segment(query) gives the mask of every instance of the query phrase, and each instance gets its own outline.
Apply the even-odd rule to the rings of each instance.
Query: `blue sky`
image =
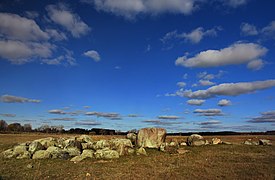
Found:
[[[171,1],[157,0],[112,0],[48,1],[39,2],[35,1],[0,1],[0,117],[9,123],[18,122],[22,124],[31,123],[35,128],[44,124],[53,125],[63,125],[66,129],[78,127],[88,129],[95,127],[110,128],[123,131],[153,126],[166,128],[169,132],[206,131],[260,131],[273,130],[275,126],[275,75],[274,68],[275,28],[274,1],[238,0],[175,0]]]

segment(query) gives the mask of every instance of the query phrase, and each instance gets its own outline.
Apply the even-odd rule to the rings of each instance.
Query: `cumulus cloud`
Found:
[[[218,50],[209,50],[203,51],[193,57],[189,58],[186,56],[178,57],[175,63],[176,65],[180,65],[186,67],[205,68],[210,67],[214,67],[230,65],[234,65],[248,63],[252,61],[256,60],[262,57],[266,54],[267,50],[266,48],[258,44],[252,43],[238,43],[240,42],[232,44],[228,47]]]
[[[181,118],[179,116],[171,115],[161,115],[157,117],[159,118],[157,119],[162,119],[173,120]]]
[[[86,112],[85,115],[92,116],[94,116],[106,118],[113,120],[121,120],[122,118],[119,113],[112,113],[114,112],[108,113],[102,112],[98,112],[92,111],[94,112]]]
[[[217,78],[221,78],[225,73],[226,72],[221,70],[216,74],[211,74],[205,71],[198,73],[197,76],[199,79],[207,80],[211,80]]]
[[[65,4],[60,3],[56,5],[48,5],[46,8],[48,15],[53,22],[61,26],[71,33],[73,37],[78,38],[82,36],[87,34],[90,30],[89,26],[84,22],[83,22],[79,16],[71,11]]]
[[[61,121],[72,121],[76,119],[74,118],[70,118],[66,117],[68,118],[64,117],[65,118],[52,118],[48,120]]]
[[[0,116],[7,117],[16,117],[16,114],[5,113],[1,113],[3,114],[0,114]]]
[[[54,48],[54,46],[48,43],[25,42],[24,42],[13,40],[0,40],[0,57],[6,59],[12,63],[15,64],[23,64],[34,60],[30,58],[46,58],[51,56],[52,55],[52,51]]]
[[[233,83],[225,83],[213,86],[205,90],[198,90],[193,92],[190,90],[181,90],[176,92],[176,95],[184,97],[193,98],[200,98],[202,99],[214,97],[219,95],[230,96],[237,96],[243,94],[251,93],[256,91],[261,90],[267,89],[275,86],[275,80],[266,80],[264,81],[245,82]]]
[[[89,50],[89,51],[84,52],[84,55],[92,59],[97,62],[100,61],[101,58],[100,57],[99,53],[97,51],[93,50]]]
[[[25,18],[15,14],[5,13],[0,13],[0,34],[11,39],[21,40],[24,41],[30,41],[45,40],[49,39],[49,37],[47,33],[41,30],[34,20]]]
[[[246,36],[251,36],[258,35],[259,32],[258,31],[256,27],[256,26],[253,25],[248,23],[242,23],[240,27],[241,29],[241,33]]]
[[[247,68],[255,71],[259,70],[263,68],[264,64],[263,60],[259,59],[260,60],[254,60],[250,62],[247,64]]]
[[[2,95],[0,99],[2,101],[0,102],[9,103],[40,103],[41,101],[42,100],[31,99],[23,97],[21,97],[10,95]]]
[[[246,122],[255,123],[275,123],[275,111],[269,111],[267,112],[263,112],[262,111],[261,116],[251,118],[251,119]]]
[[[200,115],[201,116],[220,116],[224,115],[220,109],[195,109],[193,113],[196,113]]]
[[[199,85],[204,86],[210,86],[215,84],[215,83],[208,80],[199,80]]]
[[[48,113],[55,114],[62,114],[62,115],[66,114],[63,110],[59,109],[52,109],[54,110],[49,110]]]
[[[167,126],[181,124],[183,123],[179,122],[175,122],[167,121],[153,120],[146,120],[142,121],[142,122],[154,125],[167,125]]]
[[[202,105],[205,101],[206,100],[196,99],[191,99],[186,102],[190,105],[194,105],[198,106]]]
[[[186,86],[186,83],[184,82],[179,82],[178,81],[177,86],[182,88]]]
[[[261,39],[275,39],[275,21],[271,21],[268,25],[262,28],[257,28],[255,25],[247,23],[242,23],[240,27],[241,29],[241,34],[245,35],[246,36],[253,36],[260,35]]]
[[[183,33],[179,33],[175,30],[167,33],[160,39],[163,43],[167,43],[172,40],[183,40],[187,42],[190,42],[194,44],[198,43],[204,38],[208,36],[209,37],[217,36],[218,31],[222,29],[219,27],[211,28],[213,29],[204,30],[204,28],[200,27],[197,28],[188,33],[184,32]]]
[[[81,1],[92,5],[98,10],[108,12],[114,14],[118,16],[122,16],[128,19],[132,19],[136,17],[137,15],[141,14],[145,14],[154,15],[166,13],[180,14],[184,14],[186,15],[190,14],[195,10],[197,6],[197,2],[201,2],[198,0],[168,0],[170,1],[162,0],[83,0]]]
[[[81,122],[76,122],[75,125],[89,126],[95,126],[102,125],[102,123],[95,121],[79,121]]]
[[[228,106],[232,105],[231,101],[226,99],[223,99],[218,102],[218,106]]]
[[[234,8],[238,8],[236,7],[242,6],[246,4],[248,4],[246,3],[250,0],[222,0],[224,4],[228,6]]]
[[[205,126],[208,125],[216,125],[221,124],[221,122],[217,120],[208,120],[210,121],[206,121],[197,123],[196,124]]]
[[[73,56],[73,52],[66,49],[64,49],[64,54],[61,55],[55,58],[51,58],[43,59],[41,61],[42,64],[55,65],[68,65],[73,66],[77,64],[75,58]]]

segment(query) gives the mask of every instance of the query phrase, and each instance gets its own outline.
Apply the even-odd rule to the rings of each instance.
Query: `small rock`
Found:
[[[187,146],[187,143],[186,142],[182,142],[181,144],[180,142],[180,146]]]
[[[169,146],[177,146],[177,143],[172,141],[173,142],[170,142]]]
[[[264,139],[260,139],[259,141],[259,145],[271,145],[273,144],[269,141],[271,140]]]
[[[85,157],[83,157],[80,155],[74,157],[69,161],[75,162],[79,162],[85,159]]]
[[[34,153],[39,150],[43,150],[44,147],[43,146],[40,142],[36,141],[34,141],[30,143],[29,148],[30,149],[28,149],[31,154],[35,154]]]
[[[32,169],[34,166],[32,164],[28,164],[27,167],[28,169]]]
[[[114,150],[110,150],[109,148],[105,148],[103,149],[99,149],[94,153],[95,157],[95,158],[100,159],[114,159],[119,158],[119,154],[118,152]]]
[[[183,148],[178,148],[177,151],[178,154],[185,154],[186,153],[190,151]]]
[[[221,139],[217,138],[213,138],[211,144],[215,145],[220,144],[222,143]]]
[[[13,149],[9,149],[3,152],[2,153],[3,157],[6,158],[11,158],[15,157],[14,152],[13,154]]]
[[[141,147],[137,149],[136,152],[137,155],[143,155],[147,156],[147,152],[146,152],[145,148]]]
[[[197,134],[193,134],[187,138],[187,144],[190,146],[198,146],[205,145],[205,141],[203,137]]]
[[[224,141],[222,141],[222,144],[228,145],[232,145],[232,143]]]
[[[252,142],[250,141],[244,141],[244,143],[242,144],[248,145],[252,145]]]
[[[83,150],[82,154],[80,155],[84,158],[94,158],[94,151],[92,150]]]

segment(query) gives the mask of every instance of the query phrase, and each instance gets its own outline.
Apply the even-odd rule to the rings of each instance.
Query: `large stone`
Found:
[[[109,141],[111,149],[116,150],[119,154],[120,156],[124,155],[128,155],[128,149],[133,147],[131,140],[127,139],[113,139],[109,140]]]
[[[13,149],[9,149],[3,152],[2,153],[3,157],[6,158],[12,158],[16,156],[13,152]]]
[[[89,142],[91,143],[81,143],[82,148],[83,150],[86,149],[92,149],[93,147],[93,143]]]
[[[94,158],[94,151],[92,150],[83,150],[82,154],[80,155],[84,158]]]
[[[166,130],[162,128],[142,128],[144,129],[140,129],[138,133],[138,145],[139,147],[152,148],[159,148],[161,144],[161,143],[165,142],[166,134]]]
[[[70,153],[68,154],[72,157],[73,156],[77,156],[81,154],[80,148],[79,150],[77,147],[68,147],[63,150],[68,153]]]
[[[264,139],[259,139],[259,145],[271,145],[273,144],[269,141],[271,140]]]
[[[117,151],[109,149],[110,148],[106,148],[102,149],[98,149],[94,154],[96,159],[114,159],[119,158],[119,153]]]
[[[70,154],[62,149],[58,147],[53,146],[49,146],[51,147],[48,147],[46,151],[50,153],[51,154],[51,158],[56,159],[56,158],[63,159],[68,159],[70,156]]]
[[[219,144],[223,144],[222,143],[221,139],[217,138],[212,138],[212,140],[211,144],[215,145]]]
[[[187,138],[187,144],[190,146],[198,146],[205,145],[205,141],[203,137],[201,135],[195,134],[193,134]]]
[[[128,133],[126,136],[126,138],[130,140],[132,143],[132,144],[136,145],[137,143],[137,135],[134,133]]]
[[[100,140],[94,143],[93,144],[93,149],[95,150],[107,148],[110,148],[110,144],[109,141],[105,140]]]
[[[55,138],[49,137],[48,138],[44,138],[36,140],[34,141],[36,142],[40,142],[42,146],[46,149],[51,146],[53,146],[57,145],[57,142]]]
[[[24,153],[17,156],[16,159],[30,159],[31,157],[31,153],[27,151],[24,152]]]
[[[37,151],[39,150],[43,150],[45,148],[43,146],[40,142],[36,141],[32,141],[34,142],[30,143],[28,151],[32,154],[33,154]]]
[[[51,155],[48,151],[44,150],[38,150],[40,151],[36,151],[33,155],[32,159],[46,159],[51,158]]]
[[[82,146],[80,141],[76,140],[76,138],[70,138],[64,141],[64,148],[75,147],[81,150],[82,150]]]
[[[87,135],[82,135],[76,139],[78,140],[76,141],[79,141],[83,143],[92,143],[93,141],[91,137]]]
[[[17,145],[19,146],[15,146],[13,150],[13,155],[16,156],[26,154],[27,151],[28,153],[27,149],[29,148],[25,145]]]

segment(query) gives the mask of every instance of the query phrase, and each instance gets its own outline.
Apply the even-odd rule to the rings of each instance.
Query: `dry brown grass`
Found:
[[[275,179],[275,150],[274,146],[248,146],[237,144],[232,145],[222,145],[198,147],[186,147],[190,152],[183,155],[172,155],[153,150],[147,149],[149,156],[125,156],[115,160],[86,160],[79,163],[75,163],[64,160],[32,160],[0,159],[0,176],[4,179],[96,179],[186,179]],[[4,135],[0,135],[0,152],[18,143],[51,136],[58,137],[61,135],[33,134],[21,134],[13,135],[8,134]],[[220,136],[221,139],[227,141],[235,143],[239,143],[249,138],[253,140],[257,136]],[[174,139],[182,142],[187,137],[168,137],[167,140]],[[116,136],[92,136],[96,140],[106,138],[113,138]],[[257,138],[264,138],[269,139],[275,142],[275,136],[258,136]],[[31,164],[35,167],[31,169],[27,169],[27,164]],[[213,137],[205,137],[209,140]]]

